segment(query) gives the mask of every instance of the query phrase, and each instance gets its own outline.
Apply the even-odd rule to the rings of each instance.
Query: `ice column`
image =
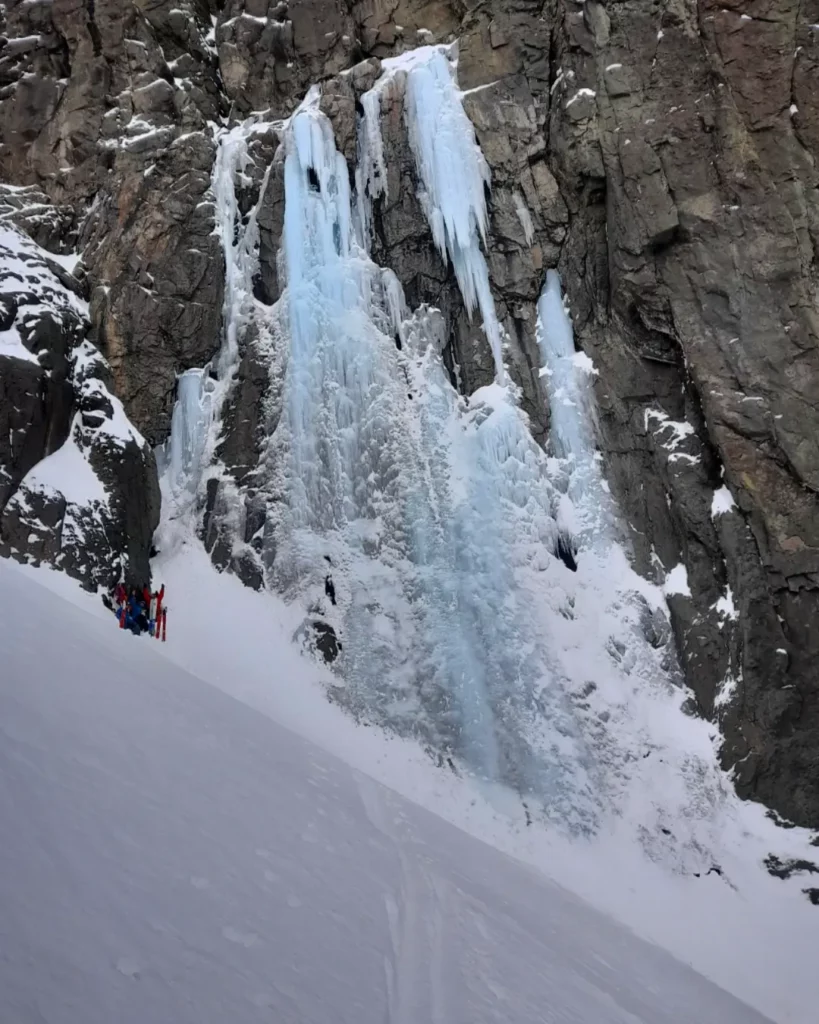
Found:
[[[247,142],[255,134],[270,126],[245,122],[224,134],[220,139],[213,175],[212,186],[216,203],[216,229],[220,237],[225,261],[225,288],[222,313],[223,319],[223,339],[216,366],[218,379],[228,383],[238,363],[238,339],[253,313],[253,277],[258,267],[259,230],[257,221],[258,207],[252,209],[244,226],[236,197],[236,182],[242,179],[250,159]],[[268,166],[260,189],[259,202],[263,200],[270,171]]]
[[[167,476],[170,487],[170,496],[177,502],[195,498],[201,477],[203,456],[211,421],[213,384],[203,369],[192,369],[179,376],[177,387],[177,399],[173,411],[170,437],[164,449],[162,468]]]
[[[289,475],[293,521],[305,527],[328,527],[356,518],[355,465],[360,444],[362,415],[375,372],[372,336],[375,330],[368,312],[373,286],[371,266],[365,258],[351,258],[351,200],[346,162],[335,146],[331,124],[317,106],[318,92],[315,88],[292,118],[286,135],[284,244],[290,336],[286,388],[287,424],[290,432]]]
[[[538,307],[537,337],[544,365],[542,373],[546,381],[551,417],[551,440],[555,454],[565,461],[569,476],[568,491],[571,507],[564,504],[560,526],[571,534],[583,535],[585,544],[604,542],[609,532],[611,513],[610,501],[600,472],[595,442],[594,411],[590,382],[594,370],[590,359],[582,352],[575,351],[572,324],[563,302],[559,274],[549,269]]]

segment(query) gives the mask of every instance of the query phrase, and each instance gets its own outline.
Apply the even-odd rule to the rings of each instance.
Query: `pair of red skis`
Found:
[[[167,608],[160,608],[157,615],[154,628],[154,638],[158,640],[160,639],[164,642],[166,641],[167,623]]]

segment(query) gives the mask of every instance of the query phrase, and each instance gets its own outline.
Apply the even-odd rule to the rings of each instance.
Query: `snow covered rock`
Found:
[[[87,309],[79,283],[63,268],[73,259],[50,254],[6,220],[0,230],[0,453],[0,553],[23,561],[46,562],[65,569],[88,585],[111,584],[123,571],[130,579],[149,579],[148,554],[160,510],[154,455],[126,418],[120,400],[111,392],[111,372],[97,350],[84,337],[88,328]]]
[[[93,339],[110,363],[117,392],[137,426],[152,443],[163,440],[170,423],[176,373],[206,361],[217,350],[223,273],[218,245],[212,238],[212,210],[206,198],[214,152],[209,125],[228,109],[218,83],[212,25],[208,5],[194,0],[164,0],[146,6],[118,0],[99,0],[91,6],[75,3],[3,5],[0,31],[7,39],[0,118],[0,181],[45,189],[53,204],[71,204],[89,278]]]

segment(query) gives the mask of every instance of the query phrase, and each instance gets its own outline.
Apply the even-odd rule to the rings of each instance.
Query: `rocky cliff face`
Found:
[[[88,323],[84,284],[66,270],[76,259],[48,252],[34,241],[32,233],[59,247],[61,223],[45,197],[32,188],[12,189],[0,185],[0,481],[0,555],[56,565],[90,585],[109,585],[124,574],[131,581],[150,579],[148,553],[159,516],[159,498],[154,457],[149,446],[129,422],[114,392],[110,367],[86,338]]]
[[[636,565],[649,578],[681,580],[668,597],[682,665],[702,715],[719,720],[738,788],[801,824],[819,825],[819,374],[816,246],[819,241],[819,93],[819,2],[815,0],[627,0],[617,3],[523,0],[483,3],[436,0],[290,0],[60,0],[18,3],[0,4],[0,179],[37,199],[7,189],[7,217],[52,254],[80,250],[82,285],[47,264],[68,294],[87,289],[89,330],[76,310],[21,338],[28,356],[0,350],[0,412],[16,441],[0,451],[0,551],[61,560],[44,532],[28,526],[13,502],[37,503],[25,476],[71,434],[79,450],[95,450],[88,433],[117,415],[107,385],[139,432],[154,446],[168,438],[177,374],[212,361],[220,344],[225,269],[211,188],[215,127],[262,110],[268,122],[289,115],[315,81],[354,180],[361,97],[379,75],[379,60],[423,44],[459,40],[459,81],[492,177],[487,251],[496,308],[508,339],[505,356],[538,440],[548,445],[548,413],[538,373],[534,307],[547,269],[558,267],[569,299],[578,342],[596,365],[599,437],[607,478],[629,528]],[[418,200],[414,166],[407,146],[401,95],[386,90],[381,101],[388,186],[373,204],[374,260],[396,271],[411,306],[429,302],[444,313],[450,373],[466,394],[493,380],[492,356],[479,324],[467,316],[453,275],[440,258]],[[226,405],[221,451],[227,479],[209,486],[203,538],[218,565],[260,587],[266,570],[253,543],[265,524],[253,476],[277,410],[252,330],[240,339],[242,360]],[[157,514],[153,459],[135,432],[116,457],[88,455],[111,496],[105,548],[144,566]],[[283,169],[273,129],[253,140],[238,206],[245,217],[260,195],[258,300],[270,304],[279,294],[277,262],[283,215]],[[75,571],[97,580],[100,561],[63,554]],[[228,514],[226,489],[239,494],[245,508],[240,533]],[[60,518],[52,504],[37,521]]]

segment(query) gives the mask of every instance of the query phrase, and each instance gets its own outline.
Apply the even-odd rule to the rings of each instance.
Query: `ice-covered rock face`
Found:
[[[506,784],[522,795],[533,813],[572,831],[594,831],[612,809],[623,814],[639,799],[649,835],[685,807],[699,836],[672,855],[685,864],[701,864],[723,785],[707,739],[692,725],[692,744],[680,744],[673,733],[682,698],[662,594],[633,573],[618,541],[614,510],[594,450],[590,369],[576,355],[557,277],[549,275],[540,308],[541,374],[552,406],[556,444],[549,455],[535,442],[506,369],[481,238],[486,168],[463,109],[448,50],[430,48],[385,66],[384,75],[363,98],[358,152],[367,156],[351,195],[351,176],[316,88],[279,130],[282,149],[265,174],[258,205],[242,218],[234,198],[246,177],[250,143],[270,126],[250,123],[222,134],[214,185],[227,271],[224,341],[211,374],[192,372],[182,376],[163,483],[173,513],[163,528],[170,543],[177,524],[206,510],[206,539],[226,564],[254,561],[257,575],[304,606],[306,621],[330,627],[343,643],[333,664],[339,680],[333,697],[363,720],[420,738],[434,754],[487,785]],[[405,125],[425,192],[428,221],[498,359],[495,382],[466,397],[457,392],[442,359],[447,327],[439,310],[409,310],[397,277],[368,256],[369,205],[378,191],[381,94],[396,89],[405,98]],[[259,464],[243,488],[220,458],[219,435],[248,350],[268,367],[265,432]],[[279,168],[284,190],[279,278],[284,290],[272,308],[254,296],[253,282],[259,272],[258,228],[271,178]],[[455,159],[468,163],[462,179],[475,187],[452,190],[446,183]],[[427,107],[439,111],[436,123],[416,122]]]

